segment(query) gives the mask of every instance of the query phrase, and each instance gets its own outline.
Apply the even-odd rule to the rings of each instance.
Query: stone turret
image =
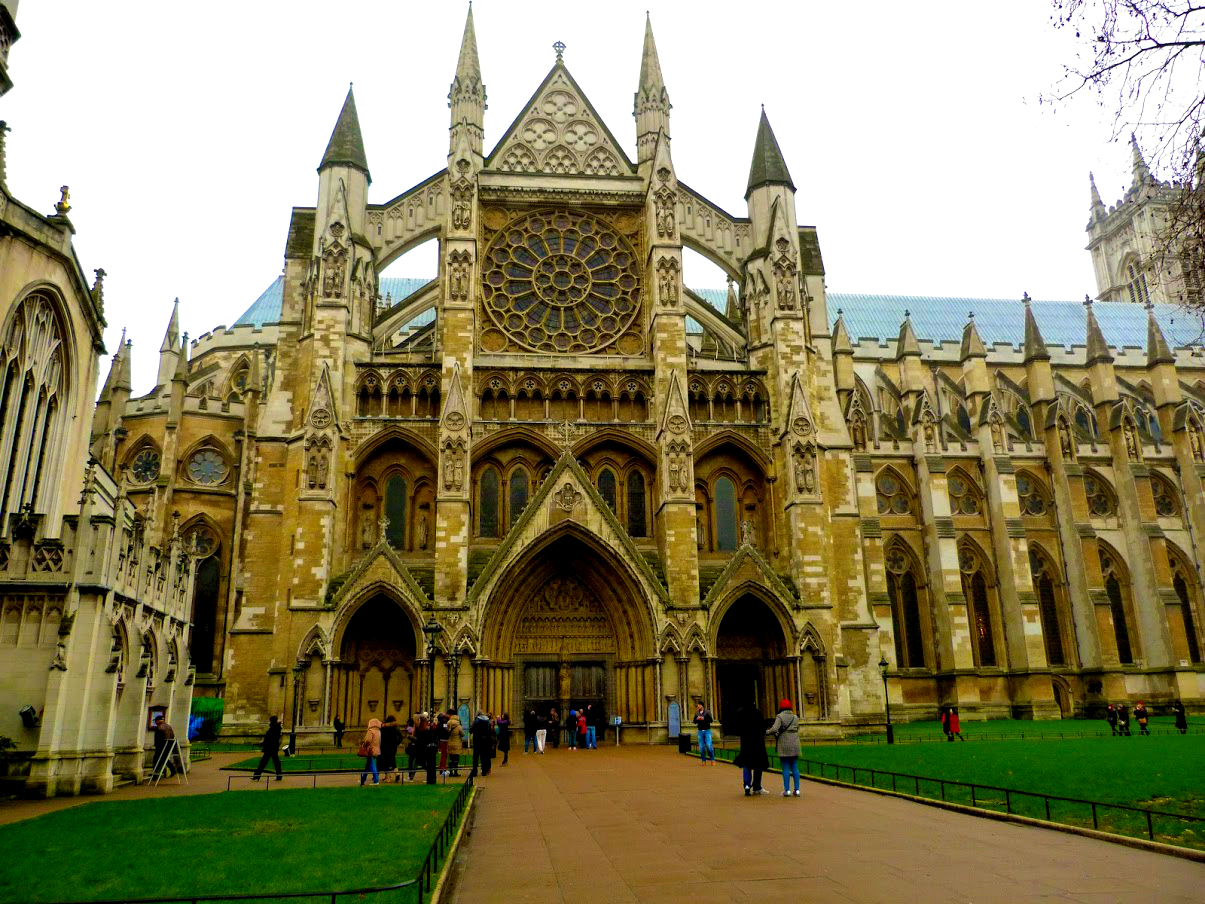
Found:
[[[451,113],[449,152],[455,153],[458,143],[464,140],[479,164],[483,153],[484,129],[484,112],[487,107],[485,87],[483,83],[477,48],[472,8],[470,3],[463,34],[457,67],[448,96]]]
[[[658,132],[663,133],[666,139],[670,139],[670,114],[671,106],[661,70],[651,24],[651,19],[646,16],[646,24],[638,87],[634,97],[633,115],[636,121],[638,163],[644,164],[652,160],[656,149]]]
[[[156,386],[166,388],[176,371],[179,354],[180,333],[179,326],[179,299],[176,297],[159,353],[159,362],[156,380]]]

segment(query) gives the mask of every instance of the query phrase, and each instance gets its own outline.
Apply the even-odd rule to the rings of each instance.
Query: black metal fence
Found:
[[[1045,730],[1009,732],[998,732],[982,731],[974,727],[962,739],[968,741],[1051,740],[1111,738],[1110,733],[1097,731],[1053,731]],[[800,738],[801,746],[821,747],[840,746],[885,745],[886,733],[876,733],[829,738]],[[937,743],[946,743],[948,738],[936,730],[932,735],[914,736],[901,734],[897,725],[893,743],[897,745]],[[734,737],[726,737],[715,741],[716,749],[736,747],[740,742]],[[1177,729],[1152,728],[1150,734],[1167,736],[1181,734]],[[1202,734],[1205,729],[1190,727],[1186,734]],[[1139,734],[1135,729],[1131,734],[1136,738]],[[952,743],[960,743],[957,739]]]
[[[265,771],[258,779],[249,768],[233,772],[227,776],[227,791],[232,790],[235,782],[249,783],[245,786],[249,790],[252,782],[266,790],[272,787],[287,789],[296,787],[298,783],[290,781],[278,781],[271,770]],[[362,763],[354,768],[284,771],[282,775],[284,779],[298,778],[308,780],[311,788],[318,788],[318,779],[327,777],[362,776],[364,772]],[[379,773],[381,784],[426,784],[426,770],[416,770],[414,777],[410,777],[409,770],[401,770],[397,772]],[[468,781],[469,770],[465,769],[465,776],[455,774],[437,775],[437,783],[444,784]]]
[[[1086,800],[962,781],[920,776],[861,766],[827,763],[799,758],[800,775],[836,780],[855,785],[959,804],[1061,824],[1199,849],[1205,848],[1201,829],[1205,827],[1205,817],[1201,817],[1121,804]],[[732,749],[716,749],[717,758],[731,763],[736,751]],[[779,757],[770,752],[771,771],[782,771]]]
[[[431,896],[442,865],[446,859],[470,800],[473,786],[473,778],[466,777],[414,878],[394,885],[337,891],[304,892],[296,893],[225,895],[190,895],[162,898],[125,898],[100,901],[74,902],[69,904],[209,904],[213,902],[236,902],[240,904],[268,904],[272,902],[288,902],[292,904],[341,904],[364,901],[374,904],[398,902],[421,904]]]

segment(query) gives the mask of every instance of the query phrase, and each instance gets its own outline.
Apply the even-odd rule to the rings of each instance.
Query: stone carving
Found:
[[[788,253],[782,253],[774,263],[773,272],[779,310],[793,310],[797,308],[797,266]],[[784,239],[779,239],[779,249],[781,253],[789,250],[789,243]]]
[[[667,422],[670,432],[680,435],[686,432],[688,424],[686,417],[681,414],[675,413],[668,418]]]
[[[1075,460],[1075,445],[1073,441],[1069,423],[1061,417],[1058,422],[1058,433],[1061,452],[1064,458],[1070,461]]]
[[[931,415],[924,417],[922,430],[924,445],[927,453],[936,453],[938,449],[937,433],[935,424]]]
[[[375,545],[376,539],[376,535],[374,529],[373,506],[369,504],[364,506],[364,510],[361,519],[361,545],[363,549],[368,549]]]
[[[67,654],[65,642],[59,641],[56,647],[56,652],[53,660],[49,667],[49,670],[67,671],[67,665],[66,656]]]
[[[794,456],[794,472],[797,492],[810,495],[816,493],[816,455],[814,447],[810,443],[805,446],[796,446]]]
[[[331,447],[329,438],[322,436],[307,440],[306,445],[308,450],[306,471],[307,477],[307,488],[313,490],[322,490],[327,488],[330,462],[329,462]]]
[[[698,549],[703,549],[706,541],[702,512],[697,507],[696,516],[696,541]]]
[[[454,440],[450,439],[444,443],[443,479],[444,489],[458,492],[463,489],[465,443],[459,439]]]
[[[657,266],[658,288],[658,300],[664,307],[676,307],[679,300],[678,278],[679,266],[675,258],[663,257],[658,260]]]
[[[554,502],[557,508],[567,512],[571,511],[578,505],[582,498],[582,494],[570,482],[566,482],[553,496]]]
[[[1190,419],[1188,427],[1188,435],[1191,453],[1194,460],[1199,461],[1205,460],[1205,443],[1202,442],[1201,430],[1195,420]]]
[[[621,169],[618,154],[594,120],[593,112],[575,93],[563,72],[557,72],[512,134],[498,164],[498,169],[505,172],[541,172],[550,174],[579,173],[608,176],[620,175]]]
[[[867,425],[866,416],[859,396],[855,393],[851,400],[847,416],[852,443],[856,450],[863,451],[867,448]]]
[[[669,444],[667,448],[667,479],[668,487],[671,492],[678,493],[688,490],[690,486],[690,479],[688,455],[688,445],[684,442],[675,442]]]
[[[427,549],[429,538],[429,522],[427,514],[424,512],[420,517],[417,527],[417,535],[416,539],[418,548],[422,550]]]
[[[325,408],[320,407],[314,409],[311,415],[310,420],[311,425],[318,429],[324,429],[331,424],[331,415],[329,410]]]
[[[655,219],[658,237],[670,239],[674,237],[676,225],[675,220],[676,203],[677,199],[675,192],[666,183],[671,175],[669,168],[662,167],[657,172],[657,177],[663,183],[654,195]]]
[[[457,229],[468,229],[471,223],[472,213],[472,204],[474,189],[472,182],[466,178],[459,178],[451,187],[450,191],[452,207],[452,228]],[[467,161],[458,161],[462,163]]]
[[[1123,432],[1127,457],[1129,461],[1134,462],[1140,461],[1140,447],[1136,428],[1133,422],[1127,418],[1123,423]]]
[[[797,436],[807,436],[811,431],[811,425],[806,417],[798,416],[792,421],[792,428]]]
[[[323,295],[332,298],[342,298],[346,276],[347,252],[336,244],[326,251],[324,259]]]
[[[468,251],[460,250],[449,253],[448,260],[449,296],[452,301],[464,301],[468,299],[470,290],[471,255]]]
[[[458,411],[453,411],[448,413],[445,419],[445,425],[449,430],[458,431],[463,428],[465,421],[464,415]]]
[[[744,519],[741,523],[741,541],[742,545],[746,545],[752,547],[756,546],[756,540],[753,522],[749,519]]]
[[[997,454],[1002,454],[1006,451],[1005,446],[1003,426],[997,413],[991,420],[991,433],[994,452]]]

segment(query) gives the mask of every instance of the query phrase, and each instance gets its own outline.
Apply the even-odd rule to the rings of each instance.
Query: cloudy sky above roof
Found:
[[[1036,102],[1073,51],[1069,36],[1051,31],[1049,0],[1018,0],[1005,4],[868,2],[864,4],[700,3],[616,2],[607,6],[482,0],[473,7],[483,76],[487,88],[486,147],[491,150],[554,61],[553,41],[566,42],[565,63],[630,156],[635,157],[632,101],[639,70],[645,8],[650,11],[672,107],[673,155],[680,179],[735,215],[745,215],[743,198],[760,106],[764,104],[796,185],[799,222],[818,226],[830,291],[934,296],[1079,298],[1095,289],[1086,243],[1089,168],[1109,205],[1130,182],[1128,147],[1109,142],[1109,122],[1091,102],[1054,112]],[[466,14],[464,5],[346,1],[170,4],[126,0],[120,7],[77,0],[22,5],[9,68],[17,87],[0,102],[0,116],[9,121],[8,187],[26,204],[50,213],[62,184],[70,184],[77,251],[86,270],[105,267],[109,353],[126,325],[133,340],[135,392],[148,389],[173,298],[180,297],[182,328],[194,335],[235,320],[280,273],[290,207],[315,203],[318,163],[352,80],[373,180],[369,200],[384,202],[446,165],[449,87]],[[428,247],[397,261],[387,276],[433,276],[436,259]],[[689,285],[723,285],[722,275],[692,258],[685,273]]]

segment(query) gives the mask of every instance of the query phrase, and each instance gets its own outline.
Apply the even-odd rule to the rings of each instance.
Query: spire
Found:
[[[1035,360],[1050,360],[1050,355],[1035,319],[1031,305],[1031,300],[1028,293],[1024,293],[1022,301],[1025,309],[1025,323],[1023,357],[1025,363]]]
[[[794,185],[763,106],[759,123],[746,193],[746,200],[755,188],[768,184],[784,184],[794,191]]]
[[[1131,133],[1132,160],[1133,176],[1133,185],[1137,186],[1150,181],[1151,174],[1140,149],[1135,134]]]
[[[1145,305],[1148,317],[1147,360],[1148,367],[1164,363],[1175,363],[1175,358],[1155,316],[1153,303],[1148,301]]]
[[[174,302],[173,310],[170,316],[165,336],[160,349],[160,353],[169,352],[174,352],[179,342],[179,300],[177,296]]]
[[[987,358],[986,349],[975,324],[973,311],[968,313],[968,320],[963,332],[960,350],[960,360],[965,361],[971,358]]]
[[[910,318],[910,311],[905,310],[897,343],[896,359],[911,356],[920,357],[921,351]]]
[[[346,166],[361,170],[371,183],[371,180],[352,89],[349,85],[349,90],[319,167],[319,172],[331,166]]]
[[[1093,302],[1089,295],[1085,295],[1086,320],[1086,364],[1090,365],[1100,362],[1107,362],[1111,363],[1114,359],[1093,310]]]
[[[834,356],[842,354],[853,355],[852,345],[848,331],[844,322],[842,309],[838,309],[838,316],[833,328],[832,343],[832,352]]]
[[[464,84],[472,80],[481,81],[481,72],[476,41],[472,5],[470,1],[458,60],[455,79]]]
[[[1090,171],[1091,213],[1093,218],[1102,217],[1106,214],[1106,209],[1098,190],[1095,182],[1093,173]]]
[[[637,130],[638,162],[643,163],[652,159],[656,147],[658,133],[663,132],[666,138],[670,138],[670,102],[660,66],[651,24],[651,19],[646,12],[646,24],[637,91],[634,96],[633,116],[636,120]]]
[[[742,317],[732,277],[728,277],[727,284],[727,292],[725,312],[725,317],[735,323],[741,323]]]
[[[188,336],[186,332],[182,338],[179,351],[176,368],[173,380],[179,382],[187,382],[189,369]]]
[[[117,379],[112,388],[115,392],[123,389],[128,393],[132,388],[131,360],[132,356],[132,341],[126,340],[123,346],[119,349],[120,365],[117,375]]]
[[[108,401],[115,386],[118,380],[122,355],[125,348],[126,340],[126,329],[123,327],[121,340],[119,342],[117,350],[113,356],[110,369],[99,397],[98,402]]]

